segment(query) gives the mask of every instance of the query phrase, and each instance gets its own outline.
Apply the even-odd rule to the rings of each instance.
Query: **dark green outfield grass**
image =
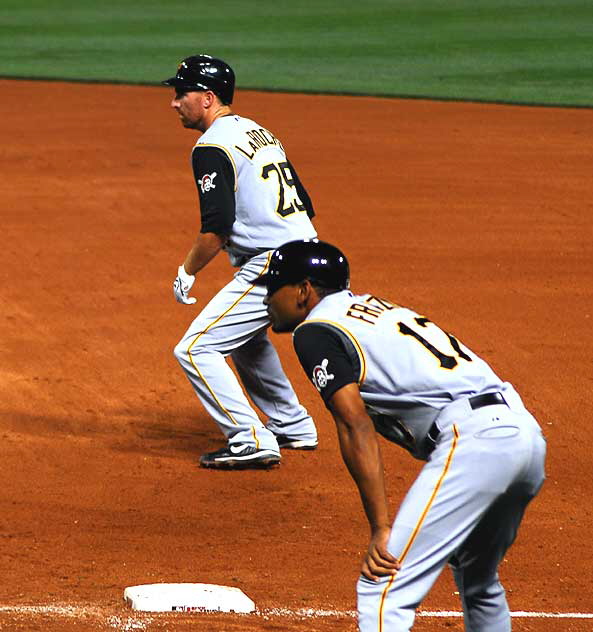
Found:
[[[292,91],[365,94],[593,106],[593,0],[310,0],[242,1],[118,0],[0,0],[0,76],[102,81],[152,84],[172,74],[181,57],[203,51],[223,58],[236,68],[238,87]]]

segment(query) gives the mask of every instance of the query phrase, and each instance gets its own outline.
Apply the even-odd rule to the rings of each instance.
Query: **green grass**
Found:
[[[235,68],[239,88],[460,99],[593,106],[593,4],[592,0],[313,0],[239,1],[121,0],[2,0],[0,7],[0,76],[102,81],[151,84],[171,75],[182,57],[202,51],[224,58]]]

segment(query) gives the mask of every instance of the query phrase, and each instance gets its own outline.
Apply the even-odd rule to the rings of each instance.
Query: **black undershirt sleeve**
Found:
[[[235,218],[235,197],[234,192],[235,176],[232,164],[224,151],[214,147],[196,145],[192,153],[192,166],[200,201],[201,223],[201,233],[213,233],[226,236],[230,234]]]
[[[334,328],[326,324],[314,323],[305,323],[296,329],[293,336],[293,344],[300,362],[306,374],[320,393],[326,405],[334,393],[345,385],[358,382],[360,367],[347,347],[343,336]]]
[[[315,213],[311,199],[292,164],[287,160],[289,168],[292,174],[295,185],[299,198],[304,205],[308,216],[311,220],[315,215]]]

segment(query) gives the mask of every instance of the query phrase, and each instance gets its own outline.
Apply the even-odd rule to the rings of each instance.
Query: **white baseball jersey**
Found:
[[[510,632],[510,611],[496,570],[516,536],[525,509],[543,485],[546,446],[539,427],[510,383],[503,383],[487,364],[451,335],[413,311],[368,294],[355,296],[347,290],[324,297],[294,333],[294,344],[302,364],[326,402],[342,387],[355,382],[378,432],[409,450],[413,455],[427,461],[401,503],[388,539],[388,551],[400,561],[401,569],[372,581],[361,575],[357,584],[359,631],[410,630],[418,607],[447,563],[451,566],[464,609],[465,629]]]
[[[251,120],[235,115],[228,115],[217,119],[199,139],[192,151],[192,166],[200,200],[201,232],[224,236],[231,263],[239,268],[231,281],[216,294],[193,321],[175,348],[175,355],[206,410],[218,425],[231,447],[250,447],[279,455],[278,434],[290,439],[316,444],[317,434],[314,422],[295,394],[266,331],[270,323],[264,300],[265,289],[252,283],[266,268],[270,251],[288,241],[316,237],[316,232],[310,220],[314,213],[312,202],[285,153],[282,145],[270,132]],[[268,420],[264,425],[246,397],[245,391]],[[231,355],[242,385],[225,359]]]
[[[450,334],[443,331],[431,321],[408,309],[368,294],[357,296],[347,290],[326,296],[311,312],[306,320],[294,332],[295,347],[306,371],[326,402],[336,390],[348,383],[357,382],[363,400],[378,432],[418,456],[423,439],[442,408],[459,398],[502,388],[503,383],[487,364]]]
[[[195,144],[194,154],[200,160],[200,151],[206,148],[215,148],[223,152],[232,167],[234,198],[234,218],[228,230],[228,243],[226,248],[233,262],[239,261],[245,256],[252,256],[277,247],[286,242],[297,239],[309,239],[317,236],[308,214],[313,215],[306,193],[287,157],[281,142],[270,132],[252,120],[234,114],[217,119]],[[209,193],[214,193],[217,187],[225,186],[222,175],[213,171],[205,174],[202,169],[198,182],[202,208],[207,207]]]

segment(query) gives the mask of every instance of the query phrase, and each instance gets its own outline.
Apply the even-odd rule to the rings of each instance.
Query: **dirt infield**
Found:
[[[198,226],[198,205],[188,157],[195,134],[183,129],[169,108],[170,90],[158,88],[0,81],[2,259],[0,397],[0,544],[0,630],[68,630],[354,631],[355,581],[368,532],[357,493],[340,459],[332,421],[298,366],[288,337],[272,336],[298,393],[318,422],[321,447],[314,453],[288,453],[277,471],[230,473],[198,469],[198,454],[223,445],[222,438],[194,396],[171,351],[195,313],[233,273],[222,255],[196,281],[197,308],[176,304],[170,284]],[[234,108],[278,133],[316,203],[319,235],[343,248],[351,259],[353,289],[371,290],[430,316],[488,360],[499,374],[514,383],[542,424],[549,443],[548,478],[501,570],[512,611],[591,613],[592,468],[590,418],[593,383],[593,180],[593,111],[240,92]],[[241,587],[262,610],[258,615],[137,615],[121,604],[125,586],[163,581],[216,583]],[[383,442],[389,492],[394,507],[420,466],[401,450]],[[592,630],[593,620],[516,618],[515,631]],[[423,606],[426,611],[460,609],[449,573],[445,571]],[[416,630],[462,630],[461,620],[418,617]],[[323,617],[304,617],[304,609],[334,611]]]

